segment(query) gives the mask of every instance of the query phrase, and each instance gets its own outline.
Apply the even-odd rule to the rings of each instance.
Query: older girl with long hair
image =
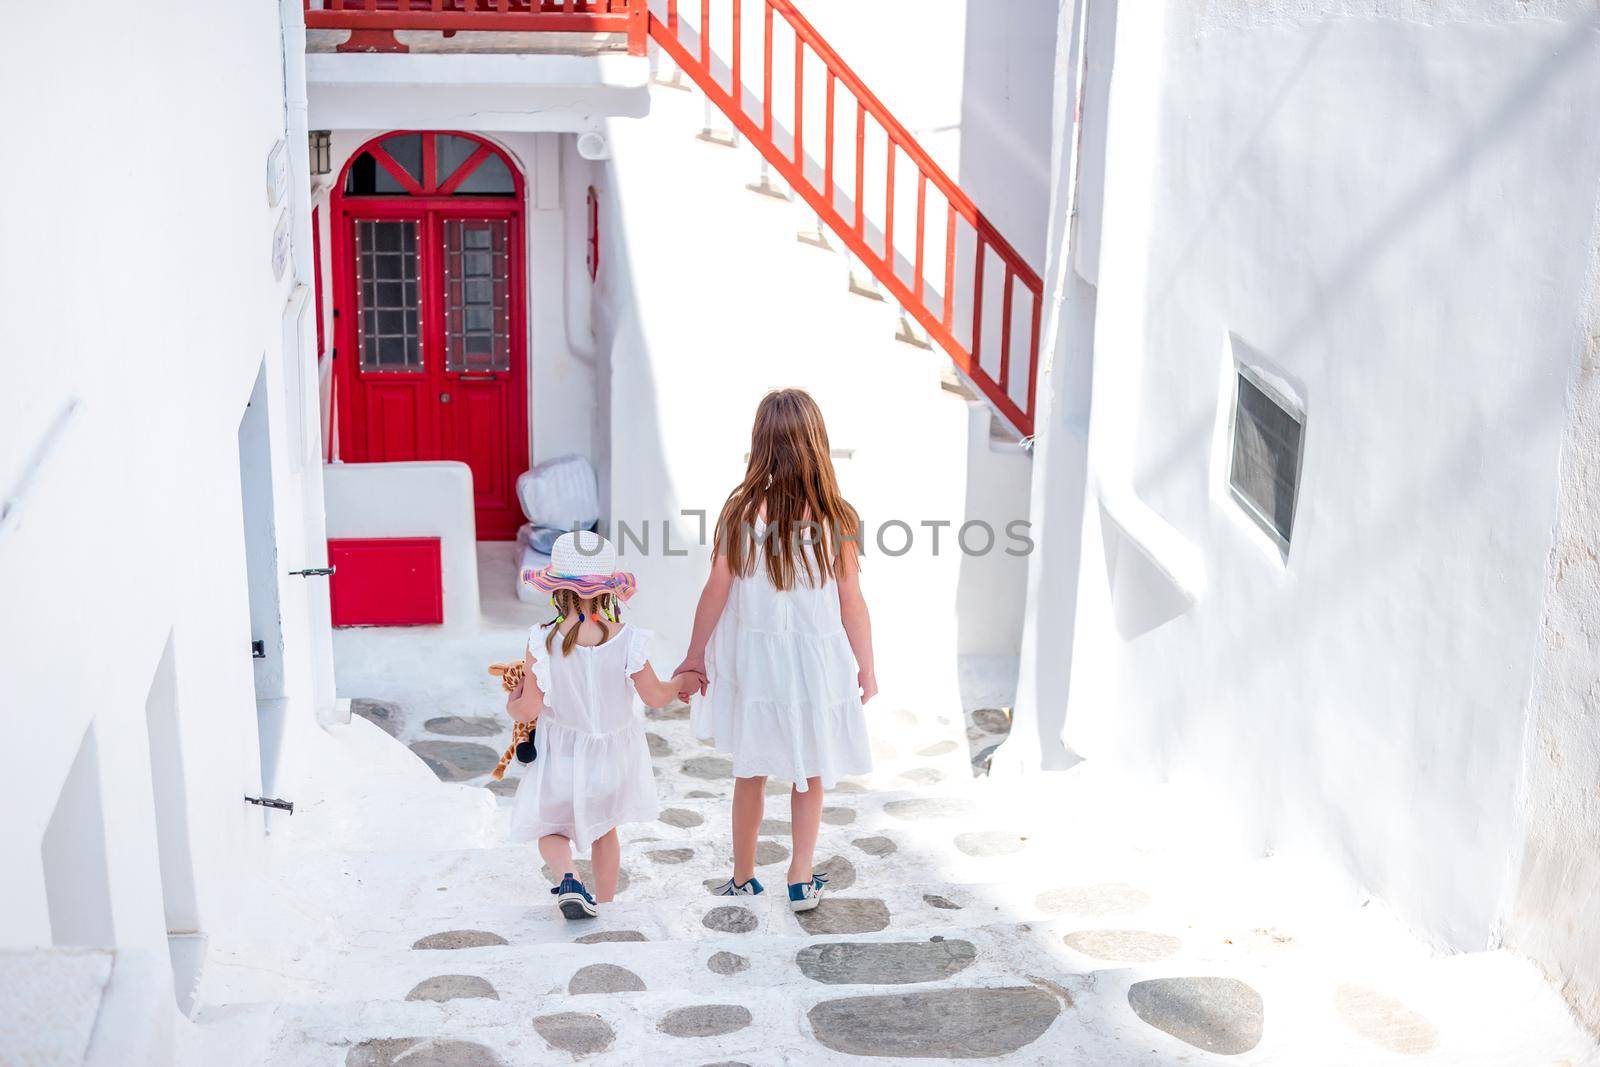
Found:
[[[788,877],[789,906],[797,912],[817,907],[826,881],[812,870],[825,791],[842,776],[870,771],[871,759],[863,706],[876,692],[869,616],[859,583],[859,516],[839,491],[822,414],[810,394],[794,388],[767,393],[757,408],[746,475],[729,496],[716,525],[712,570],[699,601],[688,656],[674,674],[697,673],[707,679],[693,702],[692,721],[696,734],[732,754],[735,783],[732,809],[733,873],[719,891],[726,895],[752,895],[764,891],[753,872],[767,776],[791,780],[792,847]]]

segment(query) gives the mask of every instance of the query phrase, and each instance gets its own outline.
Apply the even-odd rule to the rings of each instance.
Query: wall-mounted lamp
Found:
[[[308,132],[309,163],[311,176],[320,176],[329,174],[331,170],[331,131],[323,130],[313,130]]]

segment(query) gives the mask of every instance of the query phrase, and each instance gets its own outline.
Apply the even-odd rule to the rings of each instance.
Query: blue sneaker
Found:
[[[809,883],[795,883],[788,886],[789,903],[792,911],[797,913],[814,909],[819,905],[825,889],[826,877],[815,875]]]
[[[742,884],[736,884],[733,877],[713,890],[713,895],[731,896],[746,895],[758,895],[764,893],[764,888],[756,878],[752,878]]]
[[[599,912],[593,898],[573,873],[569,872],[564,875],[560,884],[549,891],[557,897],[557,907],[567,919],[572,920],[595,917]]]

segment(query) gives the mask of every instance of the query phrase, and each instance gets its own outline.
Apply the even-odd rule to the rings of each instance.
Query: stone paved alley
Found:
[[[1217,835],[1162,794],[1098,777],[1091,765],[1016,786],[974,775],[973,763],[1007,728],[1003,708],[972,707],[965,725],[908,709],[869,707],[878,766],[870,777],[845,782],[828,798],[818,855],[834,892],[818,910],[796,918],[781,897],[788,836],[786,784],[771,783],[759,874],[779,892],[734,902],[706,892],[729,872],[729,762],[691,737],[686,707],[648,713],[663,811],[659,823],[624,828],[622,893],[594,922],[568,923],[552,908],[533,848],[503,844],[512,780],[483,789],[508,732],[487,662],[514,656],[533,609],[490,594],[481,630],[457,636],[391,629],[339,633],[340,687],[394,738],[393,761],[329,767],[330,795],[305,799],[280,850],[257,944],[215,947],[201,994],[199,1061],[241,1063],[239,1049],[259,1047],[261,1064],[359,1067],[632,1062],[759,1065],[989,1058],[1004,1064],[1586,1064],[1600,1061],[1558,996],[1527,962],[1501,952],[1437,956],[1362,900],[1317,893],[1281,859],[1228,864],[1210,852]],[[491,551],[484,557],[485,588],[505,587],[508,564]],[[409,745],[443,781],[435,784],[399,744]]]

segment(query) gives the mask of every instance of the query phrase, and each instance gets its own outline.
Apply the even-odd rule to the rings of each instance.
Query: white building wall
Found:
[[[1585,282],[1585,308],[1572,333],[1555,527],[1546,567],[1543,616],[1538,635],[1525,740],[1523,790],[1525,833],[1520,869],[1504,934],[1506,943],[1538,960],[1592,1030],[1600,1031],[1600,925],[1594,921],[1594,905],[1600,895],[1600,711],[1600,479],[1600,217],[1588,240],[1590,270]]]
[[[1571,234],[1589,232],[1600,165],[1600,135],[1586,113],[1600,83],[1600,42],[1587,5],[1385,4],[1308,13],[1303,4],[1220,3],[1122,11],[1113,38],[1096,35],[1093,3],[1082,110],[1080,185],[1057,187],[1055,212],[1078,193],[1077,248],[1050,281],[1063,308],[1048,334],[1065,342],[1090,313],[1093,358],[1059,350],[1049,441],[1035,472],[1035,502],[1056,507],[1066,543],[1083,543],[1076,575],[1034,573],[1021,736],[1065,715],[1065,740],[1077,752],[1183,785],[1218,805],[1219,826],[1243,848],[1332,865],[1442,944],[1465,949],[1495,942],[1522,854],[1518,797],[1529,681],[1534,678],[1572,341],[1593,252]],[[1227,387],[1236,351],[1297,383],[1307,401],[1304,471],[1294,541],[1286,562],[1227,497]],[[1047,658],[1071,648],[1070,687],[1044,684]],[[1128,535],[1104,518],[1131,509],[1139,518]],[[1154,566],[1122,568],[1148,550]],[[1069,68],[1061,98],[1078,99]],[[1201,597],[1183,612],[1180,592]]]
[[[314,650],[326,637],[325,597],[283,571],[322,563],[320,528],[320,467],[300,454],[292,359],[312,327],[284,318],[309,262],[303,119],[286,106],[278,5],[193,5],[158,17],[134,5],[103,3],[92,8],[33,5],[13,12],[0,51],[0,86],[18,106],[8,110],[8,137],[21,147],[0,176],[0,330],[0,495],[10,498],[47,429],[69,402],[79,405],[0,538],[0,702],[13,728],[0,775],[0,803],[8,813],[0,837],[0,949],[48,946],[54,942],[42,841],[83,741],[92,730],[109,887],[110,937],[121,958],[152,957],[166,973],[167,934],[150,745],[170,742],[146,705],[174,706],[185,781],[176,801],[189,837],[195,884],[169,892],[172,915],[216,937],[240,923],[263,852],[263,814],[241,798],[263,787],[246,599],[238,433],[247,398],[264,364],[268,382],[286,734],[306,734],[332,708],[331,682]],[[287,142],[288,198],[276,208],[267,203],[267,159],[279,140]],[[274,230],[284,211],[295,248],[281,281],[273,273]],[[131,1045],[121,1057],[99,1048],[105,1062],[139,1062]]]

